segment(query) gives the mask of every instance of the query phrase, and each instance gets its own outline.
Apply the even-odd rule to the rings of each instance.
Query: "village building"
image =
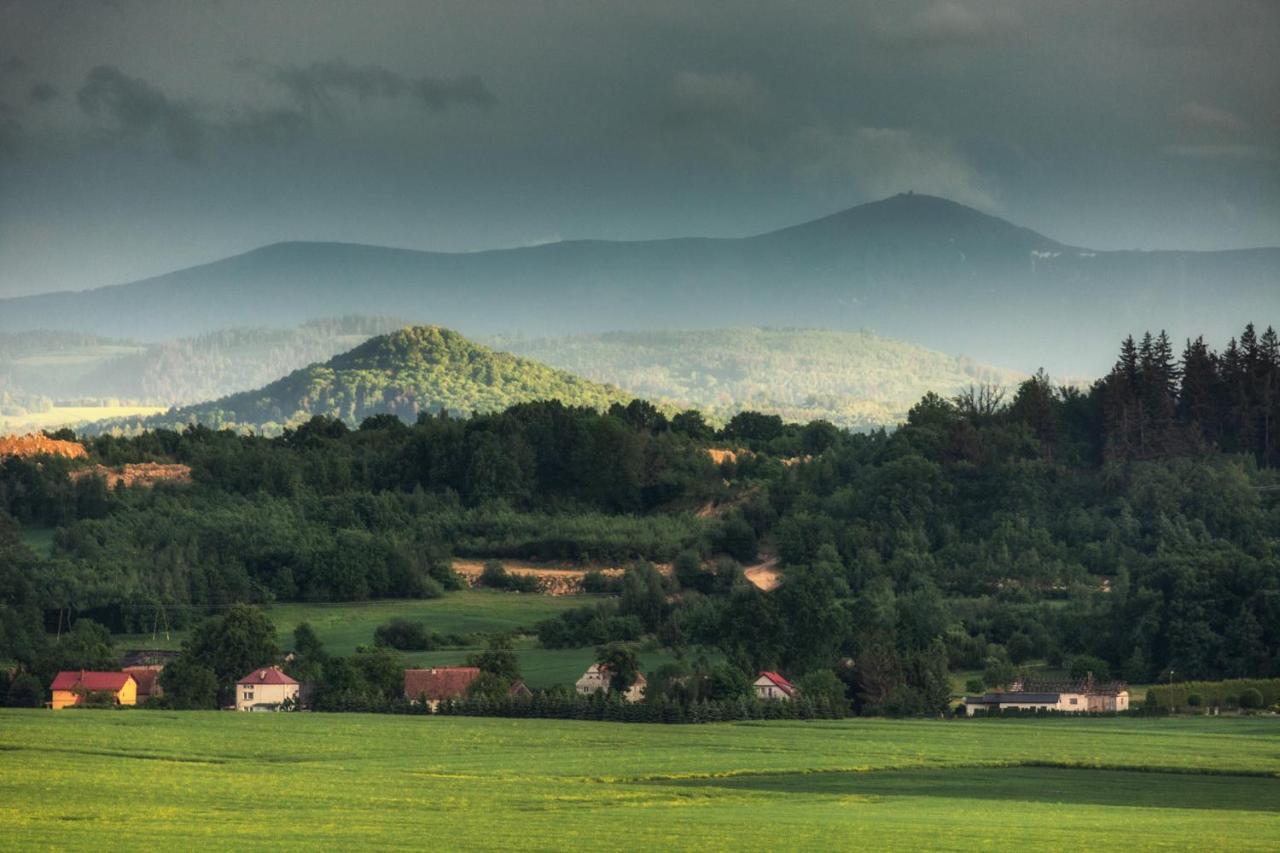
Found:
[[[579,694],[587,695],[600,692],[610,693],[612,676],[608,668],[597,663],[593,663],[574,685]],[[636,702],[642,700],[648,681],[642,673],[637,673],[636,678],[622,696],[627,702]]]
[[[235,690],[235,711],[277,711],[287,706],[296,706],[299,700],[300,684],[275,666],[270,666],[255,670],[238,681]]]
[[[424,703],[434,712],[442,701],[458,699],[466,696],[471,684],[481,675],[479,667],[453,666],[416,669],[406,669],[404,673],[404,695],[412,703]]]
[[[404,673],[404,697],[414,704],[425,703],[434,713],[443,701],[460,699],[466,697],[472,685],[483,673],[478,667],[462,666],[416,669],[406,669]],[[531,696],[532,693],[523,680],[516,679],[509,686],[506,696]]]
[[[60,671],[51,684],[51,697],[50,707],[56,710],[71,706],[82,704],[86,698],[93,694],[105,696],[109,694],[114,704],[132,706],[137,703],[137,683],[131,674],[124,672],[82,671]]]
[[[1090,676],[1083,681],[1069,682],[1045,682],[1015,681],[1006,692],[988,692],[982,696],[966,697],[964,703],[966,714],[972,716],[979,711],[1000,711],[1012,709],[1069,713],[1097,713],[1125,711],[1129,709],[1129,690],[1124,682],[1098,683]]]
[[[757,698],[763,700],[790,701],[798,694],[797,688],[778,673],[770,671],[762,671],[753,683],[753,687]]]
[[[135,680],[137,687],[136,704],[144,704],[153,697],[158,698],[164,694],[159,682],[159,676],[164,667],[160,665],[125,666],[122,671],[131,675]]]

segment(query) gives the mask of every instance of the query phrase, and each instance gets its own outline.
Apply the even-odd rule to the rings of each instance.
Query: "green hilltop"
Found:
[[[412,422],[422,413],[452,412],[462,414],[497,411],[517,403],[555,398],[569,405],[604,409],[615,402],[627,402],[631,397],[617,388],[586,380],[530,359],[494,350],[476,343],[451,330],[435,326],[412,326],[367,340],[354,349],[293,372],[261,388],[231,395],[206,403],[172,409],[166,413],[130,423],[116,421],[100,424],[98,430],[175,427],[197,422],[213,428],[252,429],[269,435],[318,415],[337,417],[354,426],[371,415],[391,414]]]

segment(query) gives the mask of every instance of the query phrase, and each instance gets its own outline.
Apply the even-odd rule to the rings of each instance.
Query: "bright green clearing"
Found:
[[[836,850],[843,849],[1274,849],[1280,828],[1280,723],[1273,718],[932,721],[867,720],[654,726],[559,721],[303,714],[180,713],[137,711],[0,711],[0,820],[4,847],[101,848],[139,837],[148,848],[300,848]]]
[[[267,611],[277,626],[279,646],[291,648],[294,628],[302,621],[309,622],[330,654],[349,655],[360,645],[372,644],[375,627],[397,617],[417,621],[439,634],[475,635],[475,641],[466,647],[404,654],[407,666],[457,665],[464,663],[468,653],[484,648],[486,635],[532,629],[537,623],[572,608],[588,605],[600,599],[594,595],[552,596],[480,590],[460,590],[436,599],[415,600],[411,599],[348,603],[292,603],[275,605]],[[574,682],[594,660],[594,648],[556,650],[539,648],[531,639],[518,643],[517,652],[525,680],[531,687],[542,688]],[[168,635],[123,635],[115,638],[118,648],[179,648],[186,632],[172,632]],[[640,654],[642,667],[648,671],[672,660],[669,652],[662,650]]]

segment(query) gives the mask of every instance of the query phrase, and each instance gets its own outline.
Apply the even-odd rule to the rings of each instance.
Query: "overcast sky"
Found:
[[[438,250],[470,250],[584,237],[632,239],[684,235],[738,236],[777,228],[908,189],[951,197],[1069,243],[1099,248],[1228,248],[1280,244],[1280,2],[1261,0],[838,2],[549,2],[351,2],[0,0],[0,296],[116,284],[284,240],[338,240]]]

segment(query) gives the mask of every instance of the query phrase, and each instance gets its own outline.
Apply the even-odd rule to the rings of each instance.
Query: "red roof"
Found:
[[[128,673],[122,672],[78,671],[64,671],[58,673],[51,685],[51,690],[65,691],[80,690],[88,692],[109,691],[114,693],[120,691],[132,676]]]
[[[161,667],[151,666],[141,666],[137,667],[126,667],[124,671],[131,675],[137,683],[137,691],[140,696],[149,696],[157,691],[158,683],[158,677],[160,673]]]
[[[478,667],[438,667],[426,669],[406,669],[404,673],[404,692],[407,699],[416,700],[425,697],[429,702],[462,697],[481,671]]]
[[[797,689],[787,680],[777,673],[772,671],[760,671],[759,676],[767,679],[789,696],[793,696]]]
[[[298,685],[297,681],[282,672],[279,667],[271,666],[253,671],[238,681],[236,685]]]

